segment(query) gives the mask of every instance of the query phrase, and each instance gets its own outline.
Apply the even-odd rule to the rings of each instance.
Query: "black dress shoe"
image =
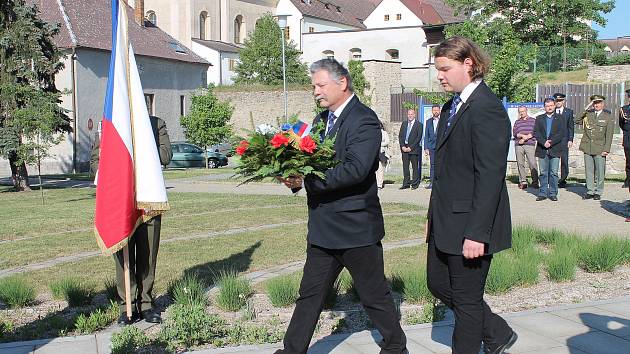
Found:
[[[432,189],[432,185],[430,184],[426,186],[425,189]]]
[[[630,184],[628,182],[624,182],[624,185],[623,183],[622,188],[630,188]]]
[[[137,312],[132,312],[132,315],[131,319],[127,316],[126,311],[125,313],[121,313],[118,319],[117,320],[117,324],[121,326],[131,325],[137,321],[139,317]]]
[[[567,182],[565,181],[561,181],[558,183],[558,187],[561,188],[565,188],[567,184]]]
[[[537,183],[532,183],[530,187],[535,189],[539,189],[540,187],[539,183],[535,182]]]
[[[595,200],[601,200],[601,196],[597,194],[594,194],[592,198]]]
[[[149,310],[141,311],[141,315],[144,320],[149,323],[161,323],[162,321],[161,315],[152,309]]]
[[[398,189],[402,190],[404,189],[408,189],[411,187],[407,186],[402,186]]]
[[[548,198],[552,201],[558,201],[558,198],[555,196],[551,196]]]
[[[544,196],[538,196],[536,199],[536,201],[541,201],[546,199],[546,197]]]
[[[589,199],[593,199],[594,197],[594,195],[589,194],[585,194],[587,195],[583,196],[584,201],[585,200]]]
[[[484,346],[484,354],[501,354],[505,353],[505,351],[511,348],[517,340],[519,336],[513,330],[512,333],[510,337],[508,338],[507,342],[494,349],[486,348]]]
[[[418,188],[418,185],[415,185],[411,186],[411,189],[414,190]]]

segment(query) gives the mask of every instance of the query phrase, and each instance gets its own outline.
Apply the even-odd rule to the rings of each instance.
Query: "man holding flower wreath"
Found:
[[[381,353],[407,353],[405,335],[401,328],[390,290],[384,274],[382,240],[384,236],[384,222],[377,190],[375,172],[379,165],[378,157],[381,140],[380,123],[376,114],[353,94],[352,81],[346,68],[333,59],[321,59],[310,66],[315,98],[326,110],[316,117],[313,126],[320,122],[326,122],[325,137],[334,137],[335,159],[340,162],[326,171],[323,179],[311,174],[303,178],[298,176],[282,179],[285,185],[295,191],[305,187],[307,193],[309,218],[308,222],[307,257],[295,310],[284,338],[284,349],[275,353],[305,354],[322,310],[325,298],[343,268],[347,268],[352,276],[358,295],[372,322],[382,335]]]

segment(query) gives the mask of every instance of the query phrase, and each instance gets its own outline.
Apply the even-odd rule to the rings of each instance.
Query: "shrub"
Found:
[[[512,238],[512,251],[516,253],[520,254],[528,252],[533,249],[537,241],[537,236],[540,232],[540,230],[530,226],[523,226],[514,228]]]
[[[243,313],[241,317],[242,320],[247,321],[251,321],[255,320],[257,316],[256,311],[254,304],[254,303],[251,298],[247,300],[247,301],[244,308],[243,309]]]
[[[14,327],[13,322],[7,320],[1,319],[0,320],[0,340],[3,339],[13,332]]]
[[[411,325],[436,322],[441,321],[445,318],[446,310],[446,306],[437,306],[433,303],[427,303],[422,306],[422,311],[415,311],[410,313],[405,316],[405,325]]]
[[[608,59],[608,65],[625,65],[630,64],[630,54],[620,54]]]
[[[220,340],[225,334],[226,330],[226,322],[218,316],[209,314],[205,312],[205,307],[198,304],[186,305],[176,304],[170,307],[169,315],[159,335],[160,339],[172,345],[182,345],[189,347],[206,343],[212,343],[216,340]]]
[[[359,297],[354,284],[352,277],[347,269],[344,269],[340,274],[338,279],[339,283],[339,292],[350,296],[353,302],[359,302]]]
[[[151,342],[143,331],[137,327],[133,326],[125,326],[121,331],[113,334],[111,338],[111,354],[136,354],[142,347],[146,346]]]
[[[75,321],[75,327],[78,332],[84,334],[90,334],[95,332],[98,330],[106,327],[114,321],[119,316],[119,308],[114,302],[110,302],[110,306],[105,309],[98,309],[88,314],[80,314]]]
[[[179,304],[195,305],[206,306],[209,302],[206,293],[206,287],[198,277],[193,275],[185,275],[184,277],[169,285],[168,293],[173,299],[174,303]]]
[[[599,51],[595,53],[594,53],[591,59],[593,64],[601,66],[607,65],[608,59],[607,61],[606,53],[603,51]]]
[[[269,280],[266,285],[266,290],[273,306],[278,307],[285,307],[294,304],[299,295],[299,291],[300,279],[294,273],[289,275],[281,276]]]
[[[217,305],[221,308],[228,311],[237,311],[243,307],[246,303],[247,299],[253,292],[248,280],[237,276],[236,271],[222,271],[216,282],[219,287],[219,292],[217,296]]]
[[[405,300],[412,303],[419,303],[423,301],[428,301],[432,303],[433,297],[427,286],[427,279],[426,270],[422,267],[413,267],[404,269],[396,273],[396,277],[400,279],[396,282],[402,282],[402,287],[400,290]],[[401,285],[397,285],[398,289]]]
[[[35,289],[22,278],[11,277],[0,280],[0,300],[10,308],[23,307],[31,304],[35,301],[36,295]]]
[[[554,244],[557,240],[564,237],[564,234],[558,230],[554,229],[550,230],[537,230],[536,233],[536,241],[539,243],[546,245],[550,245]]]
[[[59,300],[61,299],[65,299],[71,307],[86,305],[90,303],[93,295],[93,287],[83,284],[79,279],[73,278],[65,278],[50,284],[50,289],[54,298]]]
[[[625,261],[626,246],[624,241],[611,237],[605,237],[596,241],[584,240],[580,248],[579,255],[580,264],[583,269],[589,272],[608,272],[613,270]]]
[[[547,271],[550,280],[558,282],[574,280],[577,266],[577,259],[569,247],[564,247],[556,246],[547,259]]]
[[[285,332],[280,329],[281,327],[276,323],[260,325],[248,325],[237,322],[228,328],[227,333],[227,340],[228,344],[237,345],[275,343],[282,341]]]
[[[537,283],[539,274],[540,255],[533,249],[518,255],[512,251],[502,252],[494,256],[486,282],[486,291],[491,294],[499,294],[504,293],[516,286],[525,285],[531,285]]]

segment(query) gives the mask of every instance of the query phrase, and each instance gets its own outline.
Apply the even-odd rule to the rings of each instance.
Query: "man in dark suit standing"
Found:
[[[432,294],[453,310],[455,318],[452,346],[453,353],[464,354],[478,354],[482,343],[486,353],[503,353],[512,346],[517,339],[517,335],[500,316],[494,314],[483,299],[485,283],[493,255],[498,252],[511,247],[511,215],[505,177],[511,132],[510,120],[501,102],[482,80],[490,65],[487,57],[474,43],[465,38],[456,36],[443,41],[435,49],[435,66],[438,72],[437,77],[445,91],[454,93],[454,97],[444,105],[437,132],[438,138],[435,154],[435,173],[429,205],[427,229],[428,242],[427,271],[428,286]]]
[[[555,101],[551,98],[546,98],[544,102],[545,113],[541,114],[537,116],[534,128],[534,136],[537,142],[535,155],[538,159],[539,171],[540,175],[539,179],[540,187],[536,201],[541,201],[548,198],[553,201],[557,201],[558,187],[558,171],[561,157],[566,147],[566,123],[563,117],[555,113]]]
[[[566,101],[566,95],[562,93],[555,93],[553,97],[556,107],[555,114],[562,117],[566,124],[566,134],[562,144],[563,151],[561,156],[560,177],[558,184],[558,188],[565,188],[567,183],[566,182],[569,172],[569,150],[572,146],[574,137],[574,130],[575,126],[574,121],[574,111],[565,107]]]
[[[275,353],[305,354],[322,310],[326,295],[344,267],[350,272],[360,299],[372,322],[383,338],[380,353],[406,353],[406,338],[401,328],[390,290],[384,274],[383,252],[381,240],[384,236],[384,222],[378,194],[375,173],[379,165],[378,157],[381,141],[380,123],[375,113],[359,101],[353,92],[352,82],[347,69],[333,59],[321,59],[310,66],[315,97],[321,106],[328,109],[315,118],[314,125],[321,121],[326,122],[326,137],[335,137],[335,158],[340,162],[333,168],[325,171],[325,180],[310,175],[305,178],[293,177],[283,180],[286,186],[295,191],[304,186],[307,193],[308,215],[307,256],[295,309],[284,339],[284,349]]]
[[[434,155],[437,141],[437,127],[438,127],[441,110],[441,106],[435,104],[432,108],[432,117],[426,121],[426,130],[425,134],[424,143],[425,155],[429,156],[430,162],[430,181],[426,188],[431,190],[432,186],[434,173],[435,159]]]
[[[407,109],[407,120],[402,123],[399,135],[399,142],[401,151],[403,166],[403,172],[404,176],[403,183],[400,189],[407,189],[410,187],[413,189],[417,189],[420,183],[419,168],[419,161],[421,154],[421,143],[423,131],[422,124],[416,118],[416,111],[413,109]],[[412,169],[411,180],[409,170],[410,164]]]
[[[619,109],[619,125],[623,133],[623,137],[622,144],[624,149],[625,159],[625,168],[626,176],[622,188],[630,188],[630,102]],[[625,91],[630,101],[630,88]]]

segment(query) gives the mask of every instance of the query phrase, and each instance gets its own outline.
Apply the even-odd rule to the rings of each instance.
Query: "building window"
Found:
[[[384,21],[389,21],[389,15],[384,15]]]
[[[228,62],[228,66],[230,71],[235,71],[237,64],[236,59],[229,59]]]
[[[234,43],[243,43],[245,34],[246,33],[245,28],[245,26],[242,15],[237,15],[234,21]]]
[[[200,13],[199,18],[199,38],[203,40],[208,39],[209,39],[209,22],[207,17],[208,15],[206,11],[204,11]]]
[[[387,53],[390,57],[390,59],[395,60],[399,59],[399,50],[395,49],[389,49],[385,51],[387,52]]]
[[[284,37],[286,41],[287,39],[287,42],[290,38],[290,27],[288,26],[286,26],[284,30]]]
[[[185,115],[185,97],[184,95],[180,95],[180,115],[183,116]]]
[[[428,48],[428,64],[433,64],[434,62],[434,52],[436,45],[429,45]]]
[[[157,17],[155,12],[153,11],[149,11],[146,13],[146,17],[149,22],[154,26],[157,26]]]
[[[353,48],[351,49],[350,50],[350,60],[361,60],[362,54],[362,52],[360,48]]]
[[[324,58],[330,59],[334,59],[334,51],[330,50],[326,50],[322,52]]]
[[[148,113],[151,116],[155,115],[154,112],[154,104],[155,106],[154,94],[144,94],[145,102],[147,107]]]
[[[396,16],[396,20],[401,20],[402,15],[401,14],[397,14]]]
[[[308,30],[309,33],[314,33],[315,31],[314,27],[309,27]]]

